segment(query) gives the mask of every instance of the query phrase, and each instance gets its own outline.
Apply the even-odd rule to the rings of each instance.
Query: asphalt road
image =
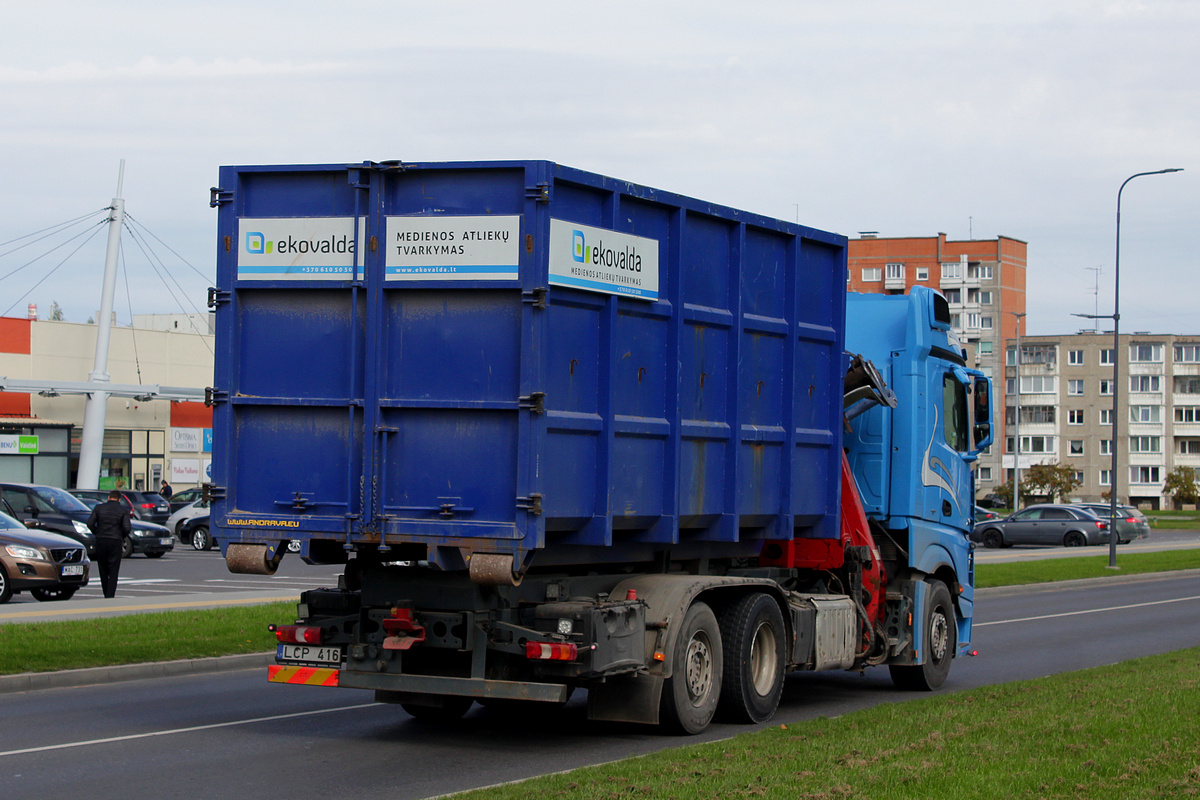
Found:
[[[263,668],[212,675],[196,675],[0,695],[0,795],[6,800],[40,800],[46,797],[86,797],[90,800],[203,797],[209,800],[291,800],[320,797],[353,797],[357,800],[423,798],[736,735],[754,727],[716,724],[701,737],[666,737],[653,729],[587,722],[583,697],[577,696],[561,711],[516,716],[476,707],[459,724],[442,728],[415,722],[398,707],[374,704],[367,692],[267,684]],[[1193,572],[980,592],[974,645],[981,655],[956,662],[946,690],[951,691],[1057,673],[1200,644],[1200,574]],[[865,672],[789,676],[780,710],[771,724],[790,723],[919,696],[894,690],[884,668]]]

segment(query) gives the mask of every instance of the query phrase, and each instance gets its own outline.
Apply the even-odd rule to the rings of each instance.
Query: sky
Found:
[[[543,159],[839,233],[987,239],[1002,235],[1028,242],[1027,334],[1063,334],[1094,325],[1071,314],[1113,312],[1117,190],[1134,173],[1179,166],[1185,172],[1141,177],[1125,186],[1121,209],[1121,330],[1200,335],[1200,253],[1190,243],[1200,229],[1200,5],[1192,0],[1013,0],[1000,4],[934,0],[824,2],[617,0],[604,3],[403,1],[185,3],[49,0],[6,7],[0,54],[0,315],[21,316],[32,301],[44,318],[56,302],[68,321],[83,322],[98,310],[105,248],[102,231],[64,260],[81,239],[33,262],[47,248],[16,239],[104,208],[114,196],[122,158],[125,208],[161,263],[156,271],[129,235],[114,308],[122,324],[134,313],[179,313],[202,308],[215,271],[215,212],[207,205],[220,165],[512,159]]]

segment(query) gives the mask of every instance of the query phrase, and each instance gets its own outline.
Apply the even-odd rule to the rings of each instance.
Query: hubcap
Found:
[[[750,672],[755,691],[761,696],[767,696],[771,691],[775,682],[776,652],[777,642],[774,628],[766,622],[762,622],[755,631],[751,647],[750,662]]]
[[[948,647],[949,637],[948,623],[944,613],[938,608],[932,616],[930,634],[930,645],[933,662],[940,662],[946,655]]]
[[[685,658],[685,669],[686,681],[689,698],[693,705],[699,705],[707,696],[711,689],[713,678],[712,651],[707,635],[702,632],[697,632],[689,643]]]

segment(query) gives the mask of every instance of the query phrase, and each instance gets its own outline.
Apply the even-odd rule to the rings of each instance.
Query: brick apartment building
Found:
[[[944,232],[931,237],[882,238],[868,232],[849,241],[849,291],[903,294],[917,284],[939,289],[950,302],[952,322],[966,348],[968,362],[993,379],[996,385],[995,407],[1000,410],[1006,406],[1005,382],[1001,371],[1006,341],[1017,336],[1018,315],[1025,314],[1026,260],[1027,242],[1007,237],[983,240],[948,240]],[[979,458],[976,474],[977,495],[986,494],[1006,479],[1000,451],[1007,440],[1004,415],[997,412],[996,443]]]

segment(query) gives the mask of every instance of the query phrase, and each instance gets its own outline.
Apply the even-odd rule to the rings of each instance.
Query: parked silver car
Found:
[[[1148,520],[1142,512],[1133,506],[1117,505],[1118,517],[1116,527],[1119,543],[1124,544],[1150,535],[1150,525]],[[1111,505],[1106,503],[1083,503],[1078,506],[1091,510],[1099,518],[1107,520],[1111,518]]]
[[[1077,546],[1105,544],[1109,541],[1109,521],[1101,519],[1091,510],[1078,505],[1052,504],[1042,504],[1028,507],[1001,520],[990,520],[975,526],[971,534],[971,539],[990,548],[1005,547],[1018,544]]]

